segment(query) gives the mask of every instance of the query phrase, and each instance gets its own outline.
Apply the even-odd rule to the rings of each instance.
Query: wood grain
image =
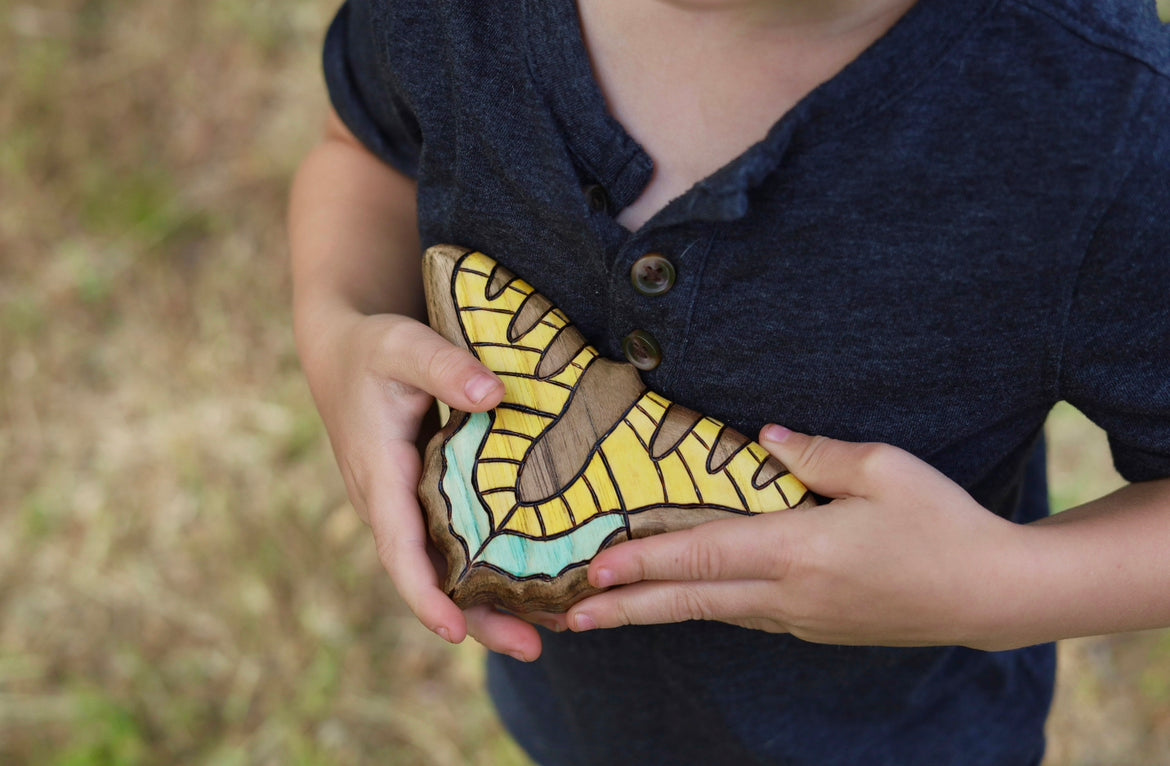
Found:
[[[505,382],[505,400],[491,413],[452,412],[449,421],[428,444],[419,492],[432,539],[448,564],[443,587],[461,607],[488,602],[513,611],[562,611],[593,591],[586,580],[588,563],[600,550],[628,539],[687,528],[715,519],[812,505],[808,490],[763,448],[732,429],[646,389],[633,365],[602,359],[565,316],[531,286],[488,257],[459,247],[439,246],[426,252],[424,274],[431,325],[446,338],[477,356]]]

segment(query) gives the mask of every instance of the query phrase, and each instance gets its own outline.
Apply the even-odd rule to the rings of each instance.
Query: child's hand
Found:
[[[1022,550],[1021,528],[985,510],[952,481],[916,457],[889,445],[849,443],[791,433],[772,425],[761,432],[761,443],[815,492],[837,499],[818,507],[708,523],[692,529],[623,543],[598,555],[590,565],[589,581],[596,586],[624,585],[578,603],[569,611],[568,624],[573,630],[701,619],[716,620],[773,632],[788,632],[810,641],[846,644],[899,645],[978,644],[985,639],[997,596]]]
[[[503,384],[470,354],[450,343],[424,324],[407,317],[387,314],[368,316],[349,312],[315,324],[313,347],[302,354],[305,370],[326,427],[353,506],[372,529],[379,557],[405,602],[424,625],[450,642],[459,643],[468,633],[492,650],[531,661],[541,653],[539,634],[528,623],[484,606],[462,611],[442,592],[417,495],[422,463],[416,443],[422,421],[435,398],[463,411],[487,411],[502,399]],[[533,615],[531,620],[552,625],[564,616]]]

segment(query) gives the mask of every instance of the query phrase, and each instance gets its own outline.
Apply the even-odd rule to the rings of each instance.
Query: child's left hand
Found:
[[[568,613],[568,625],[574,630],[695,620],[715,620],[772,632],[787,632],[814,642],[878,645],[974,645],[995,641],[997,607],[1021,561],[1026,561],[1024,528],[990,513],[947,477],[913,455],[888,445],[851,443],[793,433],[771,425],[761,432],[761,443],[816,493],[835,499],[824,506],[714,522],[691,529],[623,543],[598,555],[590,565],[589,581],[596,586],[622,586],[579,602]]]

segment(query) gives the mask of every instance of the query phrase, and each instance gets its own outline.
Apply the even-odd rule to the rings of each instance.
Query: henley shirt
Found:
[[[334,107],[355,135],[382,160],[417,179],[422,244],[450,243],[480,249],[535,286],[565,312],[605,357],[622,359],[622,340],[636,330],[651,334],[661,350],[661,364],[642,379],[662,395],[752,435],[767,421],[839,439],[893,443],[932,464],[994,513],[1023,524],[1046,515],[1041,432],[1052,405],[1068,400],[1108,432],[1115,466],[1131,482],[1170,477],[1170,33],[1157,20],[1154,0],[922,0],[856,60],[797,104],[756,144],[631,232],[613,217],[638,197],[653,172],[652,160],[609,111],[593,74],[573,0],[348,0],[326,35],[325,74]],[[1052,645],[992,653],[956,647],[903,649],[826,646],[717,623],[691,623],[555,635],[543,630],[544,655],[532,665],[492,656],[488,683],[507,726],[541,764],[940,764],[1006,766],[1040,763],[1054,674]],[[677,275],[670,290],[644,295],[631,284],[633,263],[650,252],[669,258]]]

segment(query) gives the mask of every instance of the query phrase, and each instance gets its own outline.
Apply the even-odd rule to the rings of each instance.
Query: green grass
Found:
[[[1050,488],[1050,504],[1055,513],[1094,499],[1123,486],[1125,482],[1114,470],[1105,434],[1070,405],[1060,402],[1050,415],[1046,427],[1048,441]]]

